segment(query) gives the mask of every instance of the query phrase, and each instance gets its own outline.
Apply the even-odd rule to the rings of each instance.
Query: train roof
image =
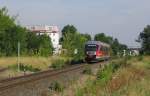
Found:
[[[89,44],[97,44],[105,46],[110,47],[110,45],[106,43],[99,41],[89,41],[85,43],[86,45]]]

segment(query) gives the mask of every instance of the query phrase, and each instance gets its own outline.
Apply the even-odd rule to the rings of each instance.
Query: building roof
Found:
[[[27,26],[26,28],[29,30],[33,32],[49,32],[47,33],[52,32],[59,32],[59,30],[58,26],[54,26],[42,25],[34,25],[32,26]]]

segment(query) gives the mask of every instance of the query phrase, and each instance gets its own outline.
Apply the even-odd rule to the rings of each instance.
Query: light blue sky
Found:
[[[76,26],[79,32],[84,33],[94,34],[103,32],[114,37],[118,38],[120,42],[124,43],[130,46],[138,45],[135,41],[139,34],[147,24],[150,24],[150,11],[149,13],[150,8],[149,3],[150,5],[150,0],[0,0],[0,7],[6,6],[9,10],[9,14],[14,15],[19,14],[18,21],[23,25],[41,25],[39,24],[57,25],[61,28],[67,24],[72,24]]]

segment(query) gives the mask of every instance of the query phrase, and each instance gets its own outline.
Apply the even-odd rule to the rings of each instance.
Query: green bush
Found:
[[[121,64],[120,64],[117,62],[111,62],[111,65],[114,73],[118,68],[120,68]]]
[[[64,90],[64,86],[60,83],[58,81],[54,81],[50,84],[49,88],[51,91],[62,92]]]
[[[101,82],[101,84],[105,84],[108,80],[110,80],[113,72],[113,68],[111,64],[110,64],[103,69],[104,70],[99,70],[97,73],[97,80]]]
[[[65,61],[62,59],[57,59],[59,60],[55,60],[53,61],[51,66],[49,67],[56,69],[60,69],[64,67],[65,65]]]
[[[92,70],[90,66],[86,66],[82,73],[84,74],[88,74],[88,75],[92,74]]]
[[[126,59],[125,61],[123,60],[124,61],[120,60],[122,61],[114,61],[112,62],[108,65],[103,68],[105,69],[100,70],[102,69],[98,70],[96,77],[97,75],[97,80],[101,82],[100,83],[104,84],[108,82],[107,81],[111,79],[113,73],[117,70],[122,66],[122,64],[126,63]]]

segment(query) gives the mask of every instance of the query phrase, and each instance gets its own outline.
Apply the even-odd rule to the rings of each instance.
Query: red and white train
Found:
[[[107,44],[99,41],[88,41],[87,43],[86,41],[85,48],[85,61],[88,62],[92,62],[95,61],[93,62],[103,60],[108,60],[110,57],[110,45]]]

